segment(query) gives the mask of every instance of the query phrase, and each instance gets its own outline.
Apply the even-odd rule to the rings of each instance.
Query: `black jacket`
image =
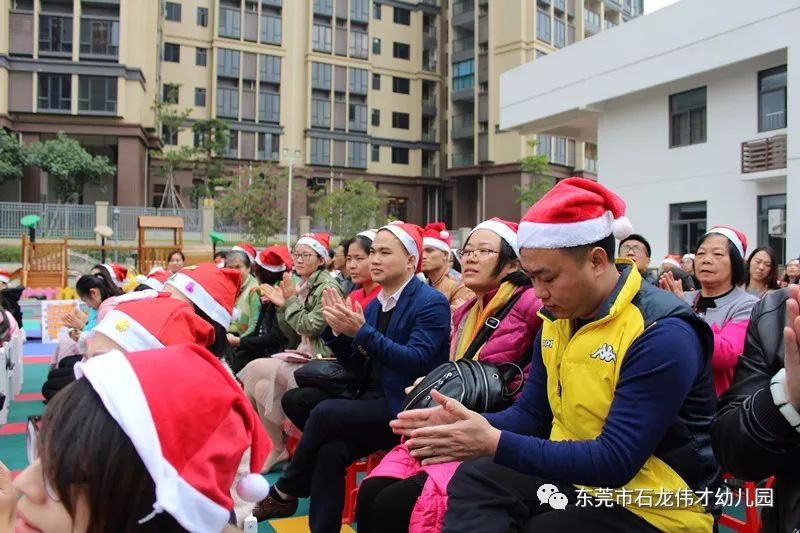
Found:
[[[257,325],[252,333],[240,339],[240,344],[235,352],[230,365],[232,370],[237,373],[247,365],[250,361],[277,353],[286,349],[288,344],[288,340],[278,326],[276,308],[272,303],[262,304],[259,314]]]
[[[741,479],[756,481],[775,476],[774,491],[774,507],[761,507],[765,532],[792,532],[800,528],[800,434],[792,428],[774,404],[769,388],[771,379],[784,365],[784,348],[782,331],[785,324],[785,303],[788,292],[784,289],[767,294],[753,309],[748,329],[744,351],[737,364],[732,387],[721,396],[711,432],[715,455],[724,470]]]

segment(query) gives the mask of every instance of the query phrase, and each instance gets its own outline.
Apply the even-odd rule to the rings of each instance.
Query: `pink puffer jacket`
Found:
[[[447,505],[447,486],[460,463],[456,461],[437,465],[422,466],[419,461],[411,456],[404,445],[400,444],[388,453],[368,477],[386,477],[404,479],[423,471],[428,475],[421,494],[413,510],[409,527],[409,533],[428,533],[441,530]],[[541,301],[536,297],[533,288],[527,287],[521,289],[524,293],[485,344],[480,353],[480,360],[496,364],[503,362],[515,362],[532,350],[532,346],[543,321],[536,315],[541,307]],[[454,317],[454,324],[460,324],[476,301],[474,297],[458,309]],[[526,377],[530,367],[529,363],[524,372]],[[493,292],[485,296],[490,299]]]

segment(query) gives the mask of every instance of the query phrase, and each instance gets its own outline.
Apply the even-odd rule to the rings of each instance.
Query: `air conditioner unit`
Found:
[[[768,209],[768,232],[770,236],[785,237],[786,231],[786,213],[785,209],[777,209]]]

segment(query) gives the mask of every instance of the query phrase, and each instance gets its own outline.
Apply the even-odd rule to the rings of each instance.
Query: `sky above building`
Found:
[[[644,0],[644,13],[648,14],[675,3],[679,0]]]

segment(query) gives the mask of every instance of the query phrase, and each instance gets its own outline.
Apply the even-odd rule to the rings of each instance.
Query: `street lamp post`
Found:
[[[114,261],[117,262],[119,261],[119,252],[118,243],[119,239],[118,234],[119,230],[118,229],[120,215],[120,211],[118,207],[114,207],[112,212],[113,216],[113,233],[115,244],[114,257]]]
[[[289,169],[288,180],[287,216],[286,233],[286,246],[291,249],[291,228],[292,206],[293,167],[295,163],[301,159],[301,154],[300,150],[295,150],[291,155],[287,148],[282,149],[282,158],[287,161]]]

